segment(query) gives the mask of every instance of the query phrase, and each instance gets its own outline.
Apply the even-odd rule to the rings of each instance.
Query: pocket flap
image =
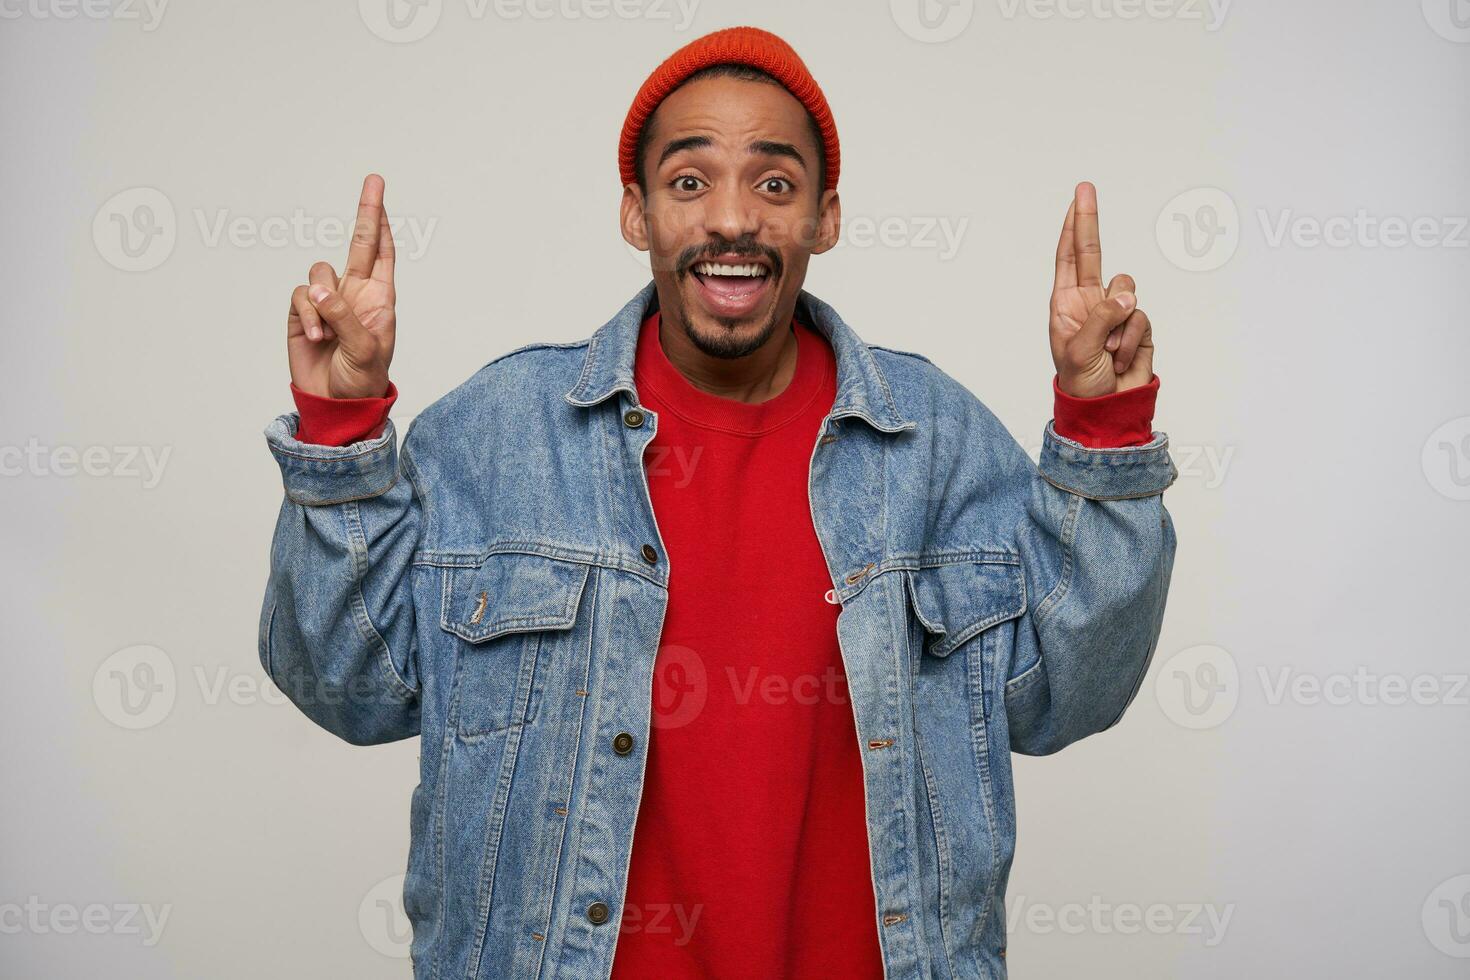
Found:
[[[452,569],[446,582],[441,612],[441,627],[471,643],[479,643],[513,632],[569,629],[574,625],[581,595],[591,568],[587,564],[522,553],[489,554],[479,566]]]
[[[963,562],[921,568],[907,572],[911,599],[917,618],[933,637],[929,652],[938,656],[944,656],[988,627],[1021,615],[1026,608],[1023,572],[1019,564],[999,561]]]

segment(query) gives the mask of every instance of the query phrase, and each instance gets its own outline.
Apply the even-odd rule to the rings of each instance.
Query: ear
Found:
[[[841,224],[841,206],[837,190],[833,188],[824,191],[820,202],[816,236],[811,253],[820,254],[829,250],[835,246],[838,240]]]
[[[625,241],[641,251],[649,251],[650,245],[646,229],[643,193],[636,183],[625,185],[620,205],[620,229]]]

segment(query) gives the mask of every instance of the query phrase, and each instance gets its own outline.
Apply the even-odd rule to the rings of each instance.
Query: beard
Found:
[[[714,318],[720,332],[711,336],[694,328],[690,318],[682,316],[680,324],[685,335],[695,347],[707,356],[722,359],[735,359],[747,356],[762,347],[771,337],[779,326],[778,321],[779,311],[773,309],[760,329],[753,334],[743,337],[735,333],[734,328],[742,321]]]

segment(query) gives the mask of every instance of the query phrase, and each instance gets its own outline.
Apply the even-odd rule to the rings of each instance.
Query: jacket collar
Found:
[[[856,416],[882,432],[896,432],[915,427],[915,423],[900,414],[886,379],[868,346],[845,324],[832,307],[803,289],[797,298],[797,317],[823,334],[834,350],[837,374],[837,389],[830,417]],[[595,406],[621,389],[637,399],[633,376],[637,340],[642,323],[657,306],[656,284],[651,280],[590,338],[579,379],[564,397],[570,404],[582,407]]]

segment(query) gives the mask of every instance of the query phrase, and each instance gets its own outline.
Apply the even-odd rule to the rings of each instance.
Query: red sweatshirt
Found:
[[[816,434],[835,397],[835,360],[824,337],[795,320],[798,354],[794,378],[774,399],[750,405],[697,390],[668,360],[660,343],[657,311],[642,324],[634,377],[642,404],[657,415],[657,433],[643,456],[652,503],[669,560],[670,594],[655,669],[648,757],[612,974],[613,980],[823,976],[877,980],[883,976],[869,857],[860,753],[835,627],[839,607],[824,601],[831,579],[811,520],[806,478]],[[1072,399],[1053,384],[1057,430],[1087,446],[1128,445],[1149,441],[1158,376],[1148,386],[1096,399]],[[397,392],[391,382],[383,398],[333,400],[292,389],[301,415],[298,438],[338,446],[380,434]]]

